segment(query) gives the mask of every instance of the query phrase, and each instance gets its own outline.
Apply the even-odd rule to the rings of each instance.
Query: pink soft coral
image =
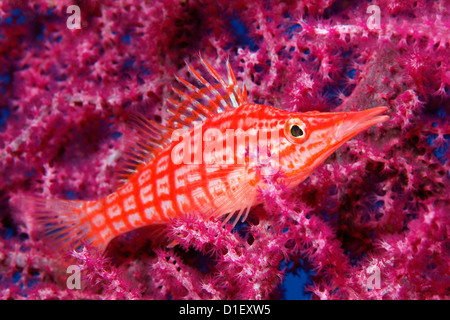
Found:
[[[450,286],[449,269],[449,133],[449,9],[447,1],[417,1],[411,6],[404,1],[379,1],[382,29],[368,29],[367,3],[350,4],[331,1],[275,1],[269,6],[266,1],[205,1],[152,1],[146,4],[136,0],[85,2],[81,5],[82,30],[66,29],[66,0],[19,2],[10,0],[0,3],[0,170],[0,298],[7,299],[259,299],[283,298],[284,278],[301,270],[308,275],[307,286],[293,289],[301,297],[328,299],[448,299]],[[265,204],[254,209],[246,223],[222,227],[220,222],[189,217],[173,221],[166,232],[177,245],[171,248],[160,247],[141,230],[122,237],[112,244],[106,260],[91,247],[75,254],[69,261],[84,267],[84,290],[66,289],[65,259],[45,252],[43,244],[30,240],[20,215],[10,207],[9,199],[17,194],[28,192],[46,197],[87,199],[100,197],[112,191],[114,167],[124,147],[123,122],[128,110],[138,110],[158,122],[167,116],[165,100],[170,97],[175,74],[186,76],[185,59],[195,64],[199,53],[214,66],[222,66],[229,58],[240,82],[244,80],[249,92],[249,100],[295,111],[363,109],[383,105],[390,106],[390,121],[354,138],[331,157],[295,190],[286,190],[279,175],[268,181],[270,188],[260,193]],[[368,285],[378,269],[380,285],[369,290]]]

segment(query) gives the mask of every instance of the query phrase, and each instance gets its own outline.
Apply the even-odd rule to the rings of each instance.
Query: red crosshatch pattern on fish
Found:
[[[114,237],[134,229],[155,224],[164,224],[177,217],[195,214],[207,219],[224,217],[223,224],[234,218],[234,225],[240,219],[245,220],[253,206],[259,203],[257,190],[265,187],[264,176],[280,170],[284,173],[287,186],[294,187],[308,177],[315,168],[344,143],[360,132],[375,124],[387,121],[387,116],[379,115],[387,109],[382,107],[356,112],[323,113],[317,112],[298,113],[280,110],[269,106],[247,103],[246,88],[239,88],[229,62],[227,66],[227,82],[202,58],[207,75],[214,80],[214,85],[189,65],[188,69],[201,86],[197,86],[177,77],[180,84],[186,87],[188,93],[174,88],[181,98],[180,102],[170,100],[172,116],[164,126],[135,113],[130,116],[130,125],[136,134],[118,172],[118,190],[97,201],[73,201],[43,200],[47,209],[39,211],[40,222],[52,222],[55,210],[62,212],[62,219],[52,228],[52,224],[46,224],[44,236],[51,234],[51,238],[58,246],[77,245],[87,241],[104,249]]]

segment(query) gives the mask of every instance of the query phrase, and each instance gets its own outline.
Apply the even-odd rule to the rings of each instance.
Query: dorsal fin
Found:
[[[183,128],[189,129],[193,127],[193,122],[202,121],[207,118],[220,113],[240,106],[247,103],[247,94],[245,85],[241,91],[238,85],[229,61],[227,61],[227,66],[228,82],[225,81],[204,59],[200,57],[202,63],[208,73],[217,83],[212,84],[207,80],[197,71],[189,65],[187,65],[188,70],[201,86],[201,88],[187,81],[175,76],[178,82],[187,88],[190,94],[184,92],[176,88],[172,88],[180,97],[182,101],[178,102],[168,98],[173,107],[168,109],[173,115],[168,121],[169,127],[174,129]]]
[[[128,117],[127,122],[128,127],[134,132],[125,135],[127,145],[117,165],[115,176],[115,183],[114,187],[117,188],[126,183],[131,175],[137,172],[139,166],[153,158],[158,151],[163,149],[170,139],[170,136],[164,126],[154,121],[148,119],[138,112],[131,112]]]
[[[135,132],[119,163],[116,176],[116,188],[128,181],[129,177],[137,172],[139,166],[147,162],[156,156],[157,152],[163,149],[170,143],[173,131],[177,129],[191,130],[196,122],[200,122],[219,113],[239,107],[247,102],[247,94],[245,86],[241,89],[238,85],[229,61],[227,61],[227,82],[200,56],[202,63],[209,75],[217,83],[211,84],[197,71],[187,64],[188,70],[199,83],[200,87],[193,84],[176,76],[177,81],[185,87],[189,94],[173,87],[173,89],[182,99],[178,102],[168,98],[171,105],[168,109],[173,115],[167,120],[167,124],[162,125],[146,118],[138,113],[131,113],[128,120],[128,124]]]

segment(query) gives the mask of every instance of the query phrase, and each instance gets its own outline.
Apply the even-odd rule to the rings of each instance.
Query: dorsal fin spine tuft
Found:
[[[124,183],[132,174],[136,173],[138,167],[156,156],[155,154],[164,149],[171,141],[171,137],[174,130],[181,129],[192,129],[196,123],[203,121],[218,114],[238,107],[247,103],[247,92],[244,85],[242,92],[238,85],[231,66],[227,60],[227,77],[228,83],[221,77],[217,71],[200,56],[201,63],[209,74],[217,83],[213,85],[209,82],[198,72],[187,63],[187,69],[201,85],[201,88],[175,75],[177,81],[189,90],[189,94],[177,88],[172,88],[180,97],[182,101],[177,101],[170,99],[166,99],[169,103],[167,111],[173,115],[167,120],[167,124],[163,125],[151,120],[146,119],[143,115],[136,113],[131,113],[128,122],[129,126],[134,129],[135,133],[134,138],[124,156],[119,167],[117,176],[119,179],[117,187]]]

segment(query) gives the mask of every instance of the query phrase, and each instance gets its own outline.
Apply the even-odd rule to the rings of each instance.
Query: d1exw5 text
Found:
[[[270,314],[270,306],[268,305],[248,305],[244,304],[234,305],[229,305],[225,304],[223,307],[223,313],[226,314]]]

